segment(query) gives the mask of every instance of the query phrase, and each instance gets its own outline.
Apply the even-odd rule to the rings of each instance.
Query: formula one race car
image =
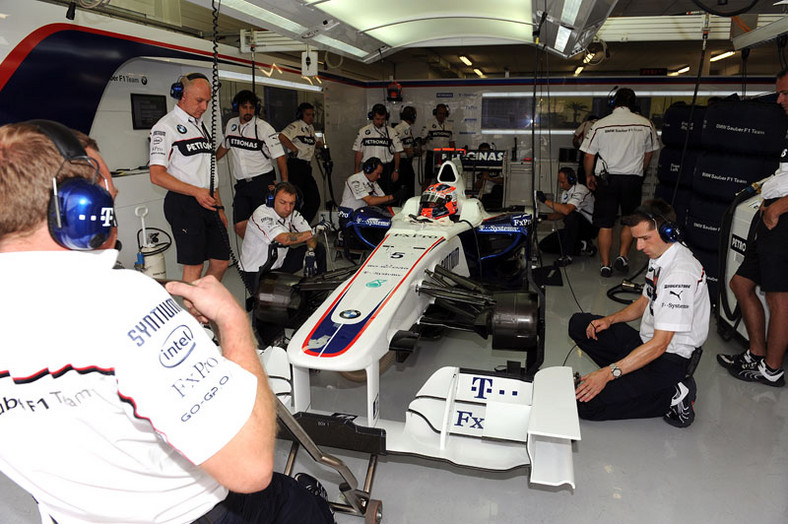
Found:
[[[401,453],[428,457],[479,469],[504,470],[531,465],[531,482],[547,485],[574,484],[571,442],[580,438],[572,372],[567,366],[539,370],[544,354],[543,289],[521,285],[517,290],[496,291],[470,278],[472,266],[478,277],[483,265],[479,239],[485,235],[507,236],[501,251],[524,258],[533,224],[530,213],[487,215],[479,200],[465,197],[461,168],[450,160],[442,165],[436,186],[424,196],[411,198],[393,218],[383,239],[360,266],[306,279],[272,272],[261,277],[255,298],[255,324],[259,332],[272,325],[298,327],[285,348],[269,347],[263,356],[274,390],[318,443],[341,448],[355,442],[353,449],[374,454]],[[492,337],[492,348],[525,351],[525,365],[509,366],[506,373],[445,367],[434,372],[408,406],[405,423],[380,418],[380,360],[394,353],[401,362],[413,351],[419,338],[427,332],[448,328],[474,332],[485,338]],[[310,370],[363,371],[366,378],[366,414],[353,419],[314,413],[311,409]],[[476,245],[469,255],[460,237],[466,236]]]

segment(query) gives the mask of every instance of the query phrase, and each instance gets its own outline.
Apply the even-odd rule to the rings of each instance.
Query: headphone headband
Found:
[[[661,212],[653,206],[641,205],[632,214],[643,216],[654,222],[654,226],[662,240],[667,243],[681,242],[682,238],[681,232],[677,224],[670,220]],[[657,218],[662,219],[662,224],[658,223]]]

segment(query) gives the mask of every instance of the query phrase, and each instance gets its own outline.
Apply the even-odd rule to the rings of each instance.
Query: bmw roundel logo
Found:
[[[147,83],[148,81],[146,76],[142,76],[141,79],[142,86],[143,85],[147,85]]]
[[[176,128],[179,133],[184,134],[187,132],[187,128],[181,124],[178,124]]]
[[[233,124],[231,127],[231,131],[235,131],[237,128],[238,127],[237,124]]]
[[[366,130],[365,133],[365,135],[369,135],[371,132],[370,130]]]
[[[339,316],[344,319],[353,319],[358,318],[361,314],[361,312],[357,310],[345,310],[340,313]]]

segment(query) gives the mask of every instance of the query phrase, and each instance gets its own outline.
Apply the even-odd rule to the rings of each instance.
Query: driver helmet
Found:
[[[421,196],[419,212],[420,216],[435,219],[455,215],[458,208],[457,202],[456,187],[443,183],[436,183],[427,188]]]

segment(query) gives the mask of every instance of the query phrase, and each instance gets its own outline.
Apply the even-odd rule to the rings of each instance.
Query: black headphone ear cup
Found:
[[[170,94],[171,97],[179,101],[183,96],[183,92],[184,86],[180,79],[171,85]]]
[[[110,193],[105,189],[82,178],[68,179],[57,186],[57,194],[52,191],[48,208],[48,225],[51,236],[60,245],[71,250],[91,250],[100,247],[110,235],[115,224],[114,202]]]

